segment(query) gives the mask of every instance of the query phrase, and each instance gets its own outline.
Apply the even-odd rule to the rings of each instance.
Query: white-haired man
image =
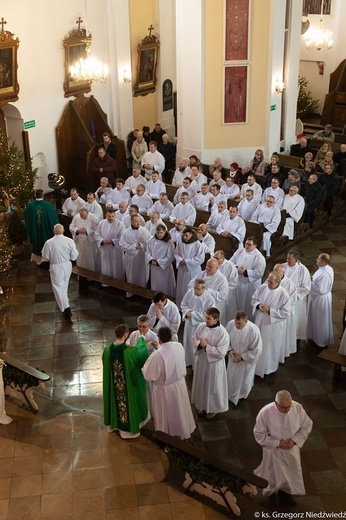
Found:
[[[296,503],[291,495],[304,495],[305,491],[300,456],[300,451],[312,429],[312,421],[299,402],[293,401],[290,392],[282,390],[275,395],[275,402],[268,404],[261,409],[256,419],[254,430],[255,441],[263,448],[262,464],[253,472],[268,481],[268,486],[263,490],[263,494],[275,501],[277,497],[287,504],[292,506]]]
[[[283,232],[283,235],[288,237],[292,241],[294,237],[294,222],[298,223],[302,217],[305,207],[305,202],[303,197],[299,193],[299,188],[296,186],[291,186],[289,189],[289,193],[285,196],[283,205],[283,209],[286,210],[286,221]]]
[[[286,290],[280,286],[281,278],[277,272],[271,272],[268,277],[267,281],[260,286],[255,292],[252,298],[253,313],[255,316],[255,323],[258,327],[261,333],[263,344],[262,352],[257,364],[255,372],[260,378],[275,372],[278,368],[282,353],[285,349],[287,321],[290,315],[291,309],[290,297]]]

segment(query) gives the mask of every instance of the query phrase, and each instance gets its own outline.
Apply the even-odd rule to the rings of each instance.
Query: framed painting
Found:
[[[158,54],[160,43],[155,36],[150,34],[150,35],[143,39],[141,44],[138,44],[137,49],[138,53],[137,76],[136,83],[134,87],[134,96],[138,96],[140,95],[144,96],[156,90],[157,78],[157,72]]]
[[[248,104],[247,100],[248,90],[248,65],[241,65],[227,66],[224,66],[224,85],[223,108],[223,124],[238,124],[247,123],[247,108]]]
[[[81,58],[86,58],[86,51],[87,41],[90,41],[90,34],[87,38],[86,30],[78,28],[70,33],[69,37],[65,38],[64,42],[65,56],[65,61],[64,65],[65,69],[64,88],[64,96],[67,97],[76,96],[76,97],[84,94],[90,92],[91,88],[91,82],[87,81],[80,82],[75,80],[71,77],[70,68],[73,65]]]
[[[15,37],[12,33],[3,29],[3,27],[6,22],[3,19],[2,29],[0,32],[0,105],[4,105],[18,100],[19,86],[17,78],[17,71],[18,67],[17,58],[17,50],[19,46],[19,39]]]
[[[323,1],[323,15],[330,15],[331,13],[331,0],[304,0],[303,3],[303,16],[310,15],[321,15],[322,3]]]
[[[225,61],[247,61],[249,58],[249,27],[250,5],[250,0],[225,0]]]

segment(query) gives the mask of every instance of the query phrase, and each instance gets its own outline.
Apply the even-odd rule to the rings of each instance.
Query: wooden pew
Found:
[[[33,395],[33,391],[34,387],[45,387],[45,383],[50,379],[49,375],[22,362],[8,355],[4,352],[0,352],[0,357],[6,364],[3,370],[4,390],[6,394],[21,400],[27,404],[31,412],[36,413],[39,409]]]
[[[317,152],[321,147],[324,141],[322,140],[314,139],[310,139],[309,144],[313,151]],[[339,151],[340,149],[340,143],[334,142],[335,143],[330,143],[331,145],[332,150],[334,153]]]
[[[346,367],[346,356],[337,352],[332,349],[323,349],[318,355],[318,357],[327,361],[334,363],[333,382],[336,386],[340,385],[342,372],[342,367]]]
[[[166,191],[168,199],[172,202],[176,192],[178,189],[177,187],[170,184],[166,184]]]
[[[87,289],[87,285],[85,284],[85,280],[92,280],[126,292],[132,293],[147,299],[152,300],[154,293],[152,290],[135,285],[136,284],[129,283],[119,279],[110,277],[100,273],[86,269],[82,267],[74,266],[72,269],[72,273],[79,276],[79,290],[83,295]]]
[[[280,153],[276,155],[279,157],[280,164],[289,169],[295,169],[300,168],[300,162],[302,158],[301,157],[293,156],[288,155]]]
[[[345,144],[346,142],[346,135],[342,134],[339,134],[335,133],[335,139],[334,143],[338,143],[340,149],[340,144]]]

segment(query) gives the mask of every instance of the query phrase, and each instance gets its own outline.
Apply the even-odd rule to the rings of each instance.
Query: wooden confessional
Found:
[[[56,129],[59,173],[65,177],[67,189],[76,186],[84,196],[87,192],[95,190],[95,183],[92,169],[94,160],[97,155],[97,145],[103,141],[102,136],[103,132],[109,132],[113,143],[117,146],[116,173],[118,177],[128,178],[125,148],[125,142],[114,135],[107,122],[107,117],[97,101],[93,96],[87,97],[81,96],[67,103]]]
[[[330,75],[329,89],[329,93],[326,95],[320,123],[324,125],[330,123],[334,126],[343,127],[346,123],[346,60],[345,58]]]

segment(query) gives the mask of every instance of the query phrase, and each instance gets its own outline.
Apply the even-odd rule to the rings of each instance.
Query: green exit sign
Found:
[[[275,111],[277,107],[277,106],[278,105],[274,104],[270,106],[270,111]]]
[[[24,122],[24,129],[26,130],[32,128],[33,128],[37,125],[36,124],[35,120],[31,120],[31,121]]]

